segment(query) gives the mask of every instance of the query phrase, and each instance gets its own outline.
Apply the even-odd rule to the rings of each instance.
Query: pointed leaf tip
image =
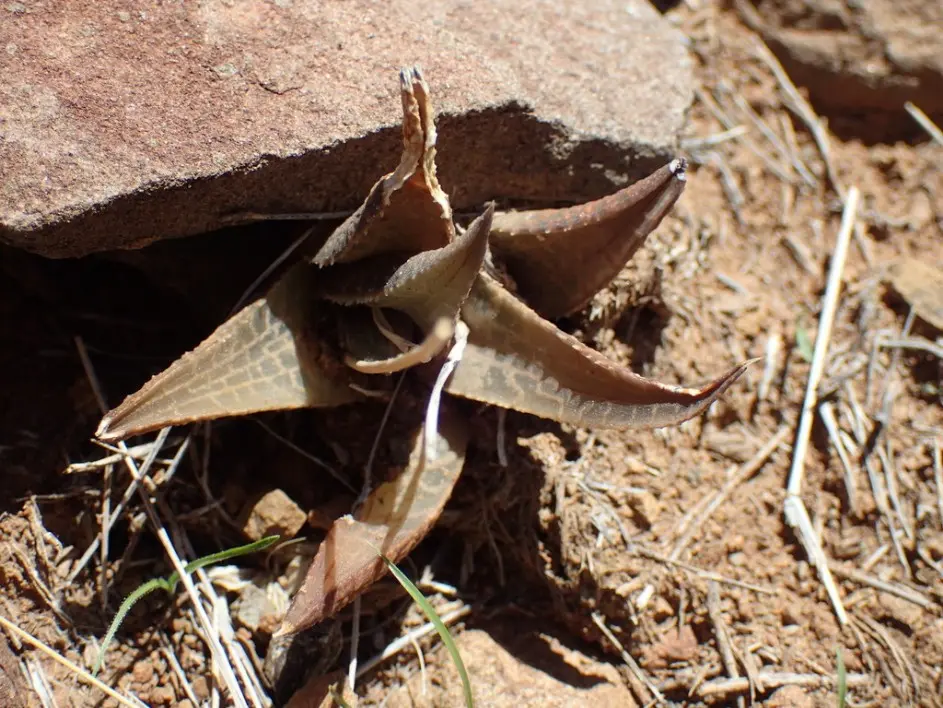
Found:
[[[580,308],[615,277],[666,215],[680,196],[686,183],[686,160],[678,158],[641,180],[607,197],[570,208],[495,213],[491,241],[494,252],[505,264],[523,298],[542,315],[551,319],[566,315]]]

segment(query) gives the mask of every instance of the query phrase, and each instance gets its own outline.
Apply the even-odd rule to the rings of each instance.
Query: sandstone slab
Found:
[[[306,0],[180,3],[77,0],[66,4],[12,2],[0,9],[0,241],[53,257],[73,256],[214,230],[235,212],[337,211],[355,208],[378,177],[396,165],[400,114],[397,73],[401,66],[420,64],[430,84],[439,118],[441,180],[459,209],[494,198],[561,200],[593,198],[655,167],[671,155],[692,96],[690,62],[681,36],[644,0],[593,0],[582,3],[548,3],[537,0],[470,2],[455,0],[322,3]]]

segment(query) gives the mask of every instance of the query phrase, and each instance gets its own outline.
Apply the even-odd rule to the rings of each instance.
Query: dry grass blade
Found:
[[[789,476],[788,491],[789,495],[797,495],[801,492],[802,476],[817,399],[818,387],[823,373],[841,288],[841,281],[857,210],[859,198],[859,190],[853,186],[846,201],[841,224],[832,258],[825,294],[823,300],[810,370],[794,448],[793,461]]]
[[[921,125],[924,129],[937,144],[943,145],[943,132],[930,118],[927,114],[914,104],[908,101],[903,105],[914,120]]]
[[[631,655],[627,652],[622,644],[607,625],[603,616],[596,611],[592,615],[593,621],[606,638],[620,654],[631,674],[639,683],[635,690],[641,700],[647,702],[651,701],[661,705],[667,704],[664,696]]]
[[[139,701],[135,701],[115,691],[94,677],[83,669],[59,654],[49,647],[15,625],[4,617],[0,615],[0,623],[6,630],[66,668],[80,680],[98,689],[122,705],[131,708],[140,708],[143,704]]]
[[[795,529],[810,560],[815,566],[841,624],[847,624],[847,616],[833,579],[818,536],[814,531],[806,509],[799,496],[815,408],[818,398],[818,385],[823,373],[840,292],[842,276],[858,205],[859,193],[855,186],[849,191],[829,272],[803,405],[800,415],[784,508],[786,521]]]
[[[830,183],[843,201],[846,201],[846,190],[838,179],[832,160],[828,131],[809,104],[803,97],[782,66],[775,56],[763,42],[756,40],[756,55],[770,68],[781,88],[786,98],[786,105],[805,123],[818,147],[823,160]]]

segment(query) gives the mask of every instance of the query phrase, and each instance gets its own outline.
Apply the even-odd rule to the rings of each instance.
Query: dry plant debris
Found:
[[[682,388],[648,380],[597,353],[541,316],[560,317],[579,309],[614,278],[676,201],[685,184],[685,162],[679,159],[612,196],[572,208],[503,213],[490,206],[463,231],[455,227],[448,199],[436,180],[436,132],[428,88],[418,69],[402,71],[403,151],[398,168],[377,182],[359,209],[338,227],[313,257],[292,268],[265,296],[240,310],[207,339],[105,416],[97,432],[101,440],[112,441],[171,425],[264,411],[309,407],[332,407],[391,392],[391,374],[414,370],[417,387],[434,380],[423,425],[417,428],[408,462],[399,476],[369,491],[352,513],[333,524],[286,616],[280,634],[296,633],[334,615],[386,571],[374,547],[397,563],[427,534],[443,509],[463,467],[467,437],[465,422],[446,402],[439,413],[440,392],[575,425],[621,429],[673,426],[700,414],[742,374],[750,362],[741,364],[702,388]]]

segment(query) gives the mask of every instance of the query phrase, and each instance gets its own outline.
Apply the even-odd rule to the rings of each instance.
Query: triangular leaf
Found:
[[[686,163],[683,159],[677,159],[642,180],[599,200],[568,208],[496,213],[493,222],[491,243],[496,256],[502,259],[524,300],[542,315],[552,319],[579,309],[614,278],[677,201],[684,188]]]
[[[310,293],[311,265],[294,266],[265,296],[236,313],[194,350],[184,355],[104,417],[96,434],[102,440],[116,440],[172,425],[271,410],[340,405],[357,399],[361,395],[348,385],[356,375],[335,358],[318,335],[318,327],[324,325],[322,312],[320,317]]]
[[[462,310],[462,318],[470,330],[467,349],[445,390],[451,394],[579,426],[606,428],[660,427],[680,423],[701,413],[745,371],[750,362],[738,366],[703,388],[686,388],[671,386],[646,379],[604,357],[540,317],[488,275],[481,274]]]

